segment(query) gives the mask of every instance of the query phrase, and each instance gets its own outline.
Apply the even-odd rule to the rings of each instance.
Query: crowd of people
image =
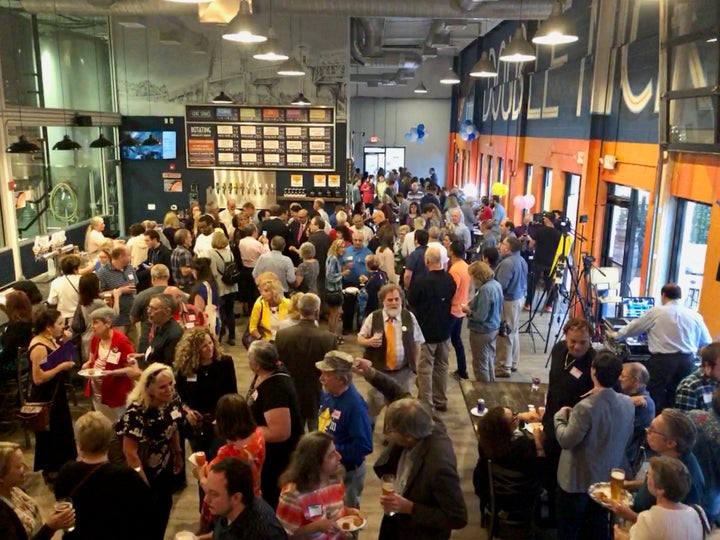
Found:
[[[448,380],[470,378],[461,332],[467,325],[473,379],[485,383],[513,376],[520,366],[519,320],[523,309],[535,309],[535,287],[549,279],[562,235],[549,212],[540,224],[513,225],[498,197],[476,201],[455,189],[447,192],[431,180],[413,178],[407,170],[377,173],[377,178],[356,174],[350,202],[328,213],[321,198],[309,210],[296,203],[259,210],[228,198],[226,207],[193,205],[188,221],[169,211],[162,225],[149,221],[131,225],[127,239],[105,239],[103,218],[92,218],[87,232],[86,257],[67,255],[44,303],[28,281],[6,296],[7,328],[2,336],[3,352],[28,349],[33,402],[51,403],[48,429],[36,431],[35,465],[59,499],[72,498],[73,505],[42,522],[35,503],[20,488],[25,473],[20,446],[0,444],[0,526],[12,527],[18,538],[44,538],[63,528],[68,538],[132,538],[163,539],[176,491],[185,486],[186,447],[192,451],[199,492],[197,538],[208,539],[344,538],[338,519],[363,517],[360,506],[378,416],[386,408],[382,431],[386,444],[372,469],[385,485],[380,539],[444,539],[468,522],[454,450],[441,419],[448,406]],[[552,350],[547,399],[541,413],[493,409],[479,422],[479,461],[474,478],[483,513],[489,503],[488,459],[535,478],[547,490],[560,538],[607,538],[608,514],[586,494],[591,484],[608,480],[611,468],[626,467],[628,488],[638,491],[633,508],[617,504],[612,511],[634,523],[630,538],[647,538],[663,519],[684,532],[714,521],[720,512],[720,390],[719,346],[711,341],[700,317],[679,305],[680,289],[670,283],[663,288],[663,303],[618,335],[649,334],[651,364],[623,364],[614,354],[591,348],[592,326],[583,319],[569,318],[563,339]],[[75,361],[63,343],[74,342],[94,411],[72,422],[66,389]],[[244,369],[220,345],[235,346],[239,332],[253,381],[249,389],[238,388],[236,369]],[[341,350],[347,335],[356,334],[362,360]],[[519,436],[519,422],[542,422],[532,437]],[[645,450],[654,452],[647,478],[629,474],[644,469]],[[371,386],[366,397],[354,386],[353,376],[363,376]],[[123,499],[144,521],[120,517]],[[695,372],[687,359],[702,348],[702,366]],[[125,483],[109,500],[102,493],[109,483]],[[18,358],[11,352],[0,357],[3,373]],[[456,369],[451,372],[450,349],[455,351]],[[695,439],[708,442],[693,454]],[[669,517],[674,509],[682,510],[682,520]],[[552,294],[539,309],[552,309]],[[119,523],[109,533],[103,523]]]

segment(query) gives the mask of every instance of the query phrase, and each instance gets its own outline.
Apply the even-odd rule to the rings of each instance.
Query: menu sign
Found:
[[[202,105],[186,106],[187,162],[189,168],[214,168],[267,169],[280,170],[285,169],[334,170],[335,130],[334,109],[325,107]]]

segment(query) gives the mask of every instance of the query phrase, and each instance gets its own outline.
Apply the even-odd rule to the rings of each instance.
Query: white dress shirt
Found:
[[[403,330],[401,314],[393,319],[393,323],[395,339],[395,344],[397,364],[397,370],[404,366],[405,362],[404,354],[405,352],[402,338]],[[409,311],[413,324],[413,341],[420,346],[425,340],[422,332],[413,313]],[[359,333],[359,335],[365,338],[372,338],[372,313],[365,318]],[[390,319],[386,311],[383,308],[383,330]]]
[[[645,314],[618,331],[617,337],[632,337],[646,332],[648,339],[648,347],[651,354],[671,354],[678,353],[695,354],[702,347],[712,342],[711,336],[702,316],[698,313],[681,305],[679,300],[672,300],[663,305],[651,308]]]

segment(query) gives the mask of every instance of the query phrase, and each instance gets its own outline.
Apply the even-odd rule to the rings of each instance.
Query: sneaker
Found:
[[[497,371],[495,373],[495,378],[510,378],[511,376],[511,372]]]
[[[467,380],[470,378],[466,375],[463,375],[459,373],[460,372],[456,370],[450,375],[456,380]]]
[[[448,408],[447,405],[434,405],[434,410],[440,412],[447,412]]]
[[[236,344],[235,339],[228,339],[226,343],[229,346],[235,346]]]
[[[531,306],[529,304],[525,304],[524,309],[523,307],[524,311],[529,311],[527,312],[531,311]]]
[[[514,373],[518,371],[518,368],[516,367],[512,367],[511,370],[512,373]]]

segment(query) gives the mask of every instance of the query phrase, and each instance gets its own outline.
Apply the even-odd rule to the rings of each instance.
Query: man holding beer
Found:
[[[632,436],[634,420],[634,406],[630,397],[614,392],[613,387],[622,372],[622,361],[612,351],[601,351],[594,357],[591,368],[592,390],[573,407],[562,407],[554,416],[555,435],[562,450],[558,471],[557,510],[558,537],[567,540],[582,538],[608,538],[609,532],[607,511],[588,496],[588,488],[594,483],[607,482],[613,469],[626,465],[625,449]]]

